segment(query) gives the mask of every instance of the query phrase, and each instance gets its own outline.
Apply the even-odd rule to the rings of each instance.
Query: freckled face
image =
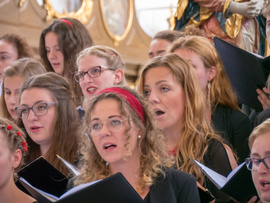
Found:
[[[184,115],[185,97],[182,86],[179,84],[173,76],[169,68],[165,67],[158,67],[147,70],[145,75],[143,92],[144,96],[148,101],[155,114],[155,118],[157,121],[160,129],[165,133],[171,131],[175,132],[179,131],[179,125],[184,121]]]

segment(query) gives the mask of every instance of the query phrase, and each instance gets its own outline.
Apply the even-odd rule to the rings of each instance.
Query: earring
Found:
[[[208,89],[207,102],[209,107],[211,108],[211,103],[210,94],[211,84],[212,83],[208,82]]]
[[[138,135],[138,139],[141,139],[141,135]]]

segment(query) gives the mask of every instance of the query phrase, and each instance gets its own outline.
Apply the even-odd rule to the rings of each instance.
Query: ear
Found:
[[[217,72],[217,68],[214,66],[213,66],[209,69],[208,76],[208,81],[212,81],[213,79],[214,78],[215,78]]]
[[[12,158],[13,164],[12,165],[14,169],[18,167],[21,161],[22,155],[22,151],[19,149],[17,149],[14,153]]]
[[[113,83],[114,85],[118,84],[123,80],[124,76],[124,71],[121,69],[117,69],[117,71],[116,69],[114,73],[115,75]]]

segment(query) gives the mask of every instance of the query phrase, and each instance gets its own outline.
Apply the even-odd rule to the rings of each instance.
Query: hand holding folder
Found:
[[[256,54],[246,51],[232,44],[217,37],[214,38],[214,43],[223,63],[227,74],[237,95],[239,102],[247,105],[259,112],[262,111],[262,106],[257,97],[258,95],[255,89],[264,87],[267,79],[270,72],[270,56],[265,58]]]

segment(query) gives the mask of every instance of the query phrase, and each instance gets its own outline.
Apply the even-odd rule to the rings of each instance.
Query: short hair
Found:
[[[29,57],[33,58],[34,55],[33,52],[32,48],[29,46],[25,38],[24,38],[19,35],[12,33],[8,34],[6,34],[0,37],[0,41],[4,41],[12,45],[16,50],[18,55],[18,59],[25,57]]]
[[[18,76],[22,77],[25,82],[28,78],[29,78],[34,75],[41,74],[46,72],[46,70],[41,63],[37,60],[33,58],[21,58],[14,62],[4,70],[3,77],[2,82],[3,80],[2,89],[2,93],[0,99],[0,115],[11,120],[13,120],[8,111],[7,108],[5,100],[5,78],[10,77]]]
[[[115,70],[120,69],[124,71],[125,69],[125,65],[121,56],[116,50],[110,47],[99,45],[95,45],[97,46],[94,46],[86,48],[83,50],[78,54],[76,62],[78,68],[79,61],[84,57],[93,55],[106,60],[108,67],[113,69]],[[122,81],[118,84],[120,85],[124,85],[126,83],[125,76]]]
[[[258,137],[267,133],[270,133],[270,118],[269,118],[259,125],[255,127],[249,137],[249,147],[251,151],[254,142],[257,137],[258,139]]]
[[[141,130],[141,137],[139,142],[140,158],[139,156],[140,166],[140,172],[138,186],[139,193],[143,192],[144,186],[151,186],[154,182],[156,177],[160,174],[165,175],[163,167],[171,164],[171,160],[168,155],[163,135],[154,122],[152,114],[143,98],[135,91],[126,86],[114,86],[116,87],[124,89],[134,95],[138,100],[143,109],[144,115],[144,121],[140,118],[136,112],[129,104],[124,97],[112,91],[96,95],[88,104],[86,111],[83,127],[82,138],[82,145],[81,152],[82,156],[81,163],[82,167],[81,174],[75,182],[76,185],[103,178],[108,177],[110,173],[106,163],[99,154],[91,138],[91,133],[89,128],[89,124],[91,120],[91,114],[97,104],[101,101],[108,99],[112,99],[118,102],[120,114],[123,116],[130,116],[135,126]],[[131,154],[129,146],[131,124],[129,119],[127,123],[128,126],[125,132],[126,140],[125,148],[127,153],[124,155],[124,159],[128,159]]]
[[[174,31],[170,30],[164,30],[162,31],[161,31],[155,34],[152,40],[158,39],[162,39],[170,42],[171,43],[179,38],[184,36],[184,34],[182,32],[173,30]]]
[[[55,72],[49,61],[47,57],[47,51],[45,45],[45,36],[50,32],[55,33],[58,37],[58,42],[59,48],[64,57],[64,69],[63,74],[69,81],[73,92],[76,93],[74,98],[77,105],[81,104],[81,97],[83,96],[82,91],[78,83],[74,79],[74,73],[76,70],[76,56],[79,52],[85,48],[93,45],[92,39],[87,29],[78,19],[65,17],[63,18],[54,20],[52,24],[51,24],[42,31],[40,38],[39,50],[40,56],[44,63],[45,67],[48,71]]]
[[[48,151],[45,155],[45,158],[56,168],[61,172],[66,175],[68,174],[68,171],[64,164],[56,157],[56,153],[68,161],[73,164],[75,163],[78,146],[78,132],[80,125],[79,114],[76,109],[76,105],[73,97],[73,93],[67,80],[63,77],[52,72],[42,74],[33,76],[27,80],[24,84],[21,89],[21,96],[24,91],[34,88],[42,89],[47,90],[51,97],[55,100],[56,106],[56,112],[54,120],[53,130],[52,141],[51,145]],[[30,152],[27,160],[28,162],[32,161],[40,156],[40,149],[38,144],[29,141],[30,148]]]

